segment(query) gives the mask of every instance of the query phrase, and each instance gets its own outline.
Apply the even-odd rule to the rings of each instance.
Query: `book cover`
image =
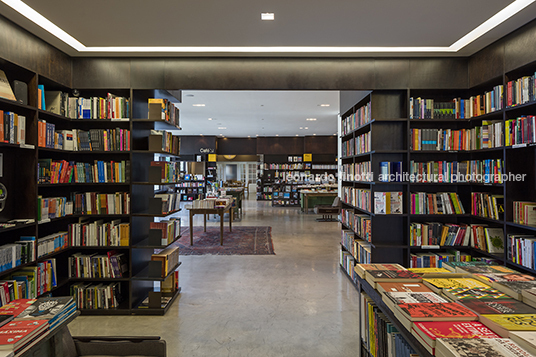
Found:
[[[436,350],[447,352],[449,356],[460,357],[534,357],[510,339],[492,338],[485,338],[483,339],[438,339],[437,341]]]
[[[435,322],[415,322],[412,329],[421,336],[425,336],[432,340],[435,340],[441,338],[463,338],[467,339],[480,338],[501,338],[498,335],[481,323],[477,321],[467,321],[461,322],[447,321]]]
[[[414,283],[392,282],[381,282],[377,284],[378,291],[383,292],[433,292],[427,287],[421,283]]]
[[[522,292],[529,289],[536,288],[536,281],[507,281],[503,282],[497,282],[493,283],[493,287],[498,290],[502,291],[511,296],[519,300],[523,299],[522,298]]]
[[[526,331],[515,331],[510,333],[510,338],[519,345],[526,350],[534,355],[536,352],[536,332]]]
[[[477,279],[482,281],[491,283],[496,282],[509,282],[513,281],[514,282],[518,281],[523,282],[532,281],[536,281],[536,277],[530,275],[524,274],[520,274],[512,273],[514,274],[494,273],[476,273],[472,275]]]
[[[44,320],[29,320],[27,321],[14,321],[5,325],[0,328],[0,350],[14,350],[20,347],[29,340],[48,328],[48,321]]]
[[[485,314],[518,314],[536,314],[536,309],[524,303],[514,299],[495,299],[491,300],[477,299],[465,299],[460,301],[463,305],[469,308],[475,312],[480,315]]]
[[[10,100],[16,101],[16,98],[13,92],[6,75],[1,69],[0,72],[0,97],[3,98]]]
[[[424,278],[423,281],[432,285],[437,288],[443,289],[450,288],[463,288],[484,287],[489,287],[489,286],[477,280],[469,278]]]
[[[50,320],[58,315],[73,302],[73,297],[44,297],[36,299],[28,308],[18,315],[17,320],[24,319],[37,319]]]
[[[487,247],[488,253],[504,253],[504,233],[502,228],[492,228],[488,227],[484,229],[486,238]]]
[[[474,266],[458,267],[457,271],[461,271],[472,274],[505,274],[518,273],[511,269],[504,266],[496,265],[477,265],[479,266]]]
[[[460,288],[451,288],[443,290],[446,295],[451,298],[455,300],[476,299],[510,299],[511,297],[504,293],[490,287],[474,287],[472,288],[462,287]]]
[[[382,280],[388,280],[409,279],[407,280],[414,279],[419,280],[420,276],[411,272],[407,270],[371,270],[366,273],[369,274],[373,281]]]
[[[416,274],[439,273],[451,273],[451,271],[444,268],[409,268],[408,270]]]
[[[12,315],[16,317],[19,315],[31,305],[35,302],[36,299],[19,299],[11,301],[7,304],[0,307],[0,315]]]
[[[423,321],[436,319],[445,320],[451,319],[455,322],[455,319],[463,319],[469,321],[478,319],[475,313],[461,305],[456,303],[448,302],[450,303],[418,303],[400,304],[396,306],[412,321]]]
[[[436,294],[432,292],[386,292],[385,295],[389,298],[396,304],[422,303],[445,303],[449,302],[449,301]]]
[[[497,324],[503,328],[508,330],[517,331],[536,331],[536,314],[485,314],[481,316]]]

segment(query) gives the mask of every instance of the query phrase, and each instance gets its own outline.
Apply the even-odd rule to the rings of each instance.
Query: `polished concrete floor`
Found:
[[[358,293],[341,271],[338,264],[340,233],[337,223],[316,222],[314,214],[305,215],[296,208],[272,208],[270,202],[246,201],[243,220],[234,224],[248,226],[271,226],[275,255],[253,256],[182,256],[179,277],[182,290],[181,296],[164,316],[81,316],[69,325],[72,335],[158,335],[167,341],[168,356],[237,356],[295,356],[356,356],[358,349]],[[195,225],[202,225],[201,216],[197,216]]]

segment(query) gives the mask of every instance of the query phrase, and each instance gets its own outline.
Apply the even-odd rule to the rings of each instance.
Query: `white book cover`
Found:
[[[374,213],[377,214],[386,214],[386,192],[374,192]]]

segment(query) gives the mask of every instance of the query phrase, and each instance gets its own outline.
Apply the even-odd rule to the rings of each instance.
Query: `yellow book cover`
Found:
[[[488,315],[486,314],[481,316],[501,326],[502,328],[513,331],[536,331],[536,314],[514,314]]]
[[[489,286],[475,279],[467,278],[425,278],[424,281],[429,283],[439,288],[464,288],[485,287],[489,287]]]

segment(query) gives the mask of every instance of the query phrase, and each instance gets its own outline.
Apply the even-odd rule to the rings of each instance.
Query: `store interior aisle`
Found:
[[[339,268],[340,230],[337,223],[315,222],[316,215],[300,213],[298,208],[273,208],[270,203],[246,200],[242,220],[235,226],[271,226],[275,255],[249,256],[181,256],[179,282],[183,292],[165,316],[81,316],[69,325],[72,335],[158,335],[167,341],[168,356],[250,356],[293,356],[356,356],[359,346],[358,327],[358,293]],[[187,210],[182,210],[183,226],[187,226]],[[193,225],[202,225],[202,217],[198,216]],[[211,220],[209,225],[219,224]]]

